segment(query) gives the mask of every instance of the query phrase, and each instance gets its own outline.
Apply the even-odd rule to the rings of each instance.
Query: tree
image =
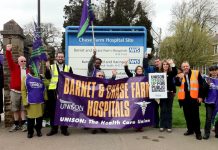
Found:
[[[147,31],[147,47],[154,49],[153,38],[151,34],[151,27],[152,23],[148,18],[148,14],[145,9],[147,8],[149,10],[150,7],[148,1],[144,1],[144,3],[141,2],[142,1],[136,2],[134,1],[136,0],[117,0],[117,2],[114,9],[114,13],[112,16],[112,22],[111,20],[112,25],[118,25],[130,26],[128,25],[137,26],[142,26],[146,27]],[[144,7],[143,5],[144,4]]]
[[[181,3],[177,3],[172,9],[173,21],[172,25],[177,25],[175,24],[179,21],[185,20],[188,18],[192,18],[194,22],[200,25],[201,29],[207,29],[212,30],[218,23],[218,13],[217,11],[218,5],[217,5],[215,0],[192,0],[188,2],[184,1]]]
[[[182,20],[176,24],[175,30],[174,34],[170,37],[165,38],[161,44],[161,48],[160,54],[161,58],[171,58],[173,57],[176,61],[179,66],[183,61],[189,61],[190,65],[192,66],[196,66],[208,64],[212,63],[210,62],[212,55],[211,55],[213,51],[212,50],[211,40],[212,38],[209,32],[201,29],[201,25],[200,25],[191,19],[184,19],[186,20]]]
[[[96,18],[98,19],[97,25],[101,26],[102,25],[108,25],[108,26],[113,24],[114,23],[110,20],[112,20],[112,16],[114,13],[115,4],[116,0],[103,0],[105,1],[98,6],[96,4],[95,7],[96,9],[93,10],[99,12],[96,14]]]
[[[65,28],[67,26],[78,26],[80,23],[80,19],[82,11],[83,1],[84,0],[69,0],[69,4],[67,5],[65,5],[64,10],[65,13],[64,18],[65,19],[64,22],[63,27]]]
[[[116,5],[114,9],[114,13],[112,17],[112,21],[114,25],[122,26],[127,25],[132,25],[134,19],[136,14],[135,13],[135,0],[117,0]]]
[[[150,32],[151,28],[151,22],[148,18],[148,13],[146,13],[145,8],[150,8],[145,6],[145,4],[149,4],[147,0],[140,2],[133,0],[102,0],[100,5],[93,5],[95,16],[96,16],[94,22],[95,25],[104,26],[136,26],[134,25],[141,26],[145,26],[147,30],[148,40],[147,44],[148,46],[153,48],[153,39]],[[65,27],[71,25],[79,25],[82,9],[83,1],[81,0],[69,0],[69,5],[64,6],[65,17],[64,15],[65,20],[63,26]],[[62,46],[63,50],[65,46],[65,38],[63,34]]]
[[[55,48],[59,48],[61,43],[60,44],[61,34],[57,28],[51,23],[41,23],[41,35],[42,41],[48,54],[50,58],[50,60],[53,60],[55,56]],[[24,29],[24,35],[29,38],[30,42],[33,41],[34,36],[34,32],[35,28],[33,23],[29,23],[25,25],[23,29]]]
[[[161,48],[160,54],[162,58],[168,58],[173,56],[177,63],[177,64],[181,64],[183,61],[187,60],[193,66],[199,66],[209,64],[211,63],[213,49],[212,51],[212,46],[211,39],[212,41],[211,31],[218,22],[217,8],[216,10],[217,5],[214,6],[215,0],[191,0],[189,1],[184,1],[181,3],[177,3],[172,9],[172,13],[173,19],[170,26],[172,32],[172,36],[165,38],[161,44],[160,50]]]
[[[41,35],[43,43],[44,44],[47,46],[60,46],[61,33],[59,31],[52,23],[41,23]],[[33,23],[29,23],[25,25],[24,26],[24,35],[29,35],[33,40],[34,36],[34,32],[35,28]]]
[[[136,9],[136,16],[138,17],[136,17],[134,25],[136,26],[140,26],[141,25],[146,27],[147,31],[147,47],[152,48],[154,50],[153,38],[150,31],[151,31],[151,27],[152,23],[148,18],[147,15],[148,15],[145,11],[142,6],[142,4],[143,3],[139,2]]]

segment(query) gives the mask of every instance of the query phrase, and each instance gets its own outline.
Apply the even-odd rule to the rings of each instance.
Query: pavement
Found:
[[[210,139],[206,140],[196,140],[194,135],[188,136],[184,136],[183,134],[187,129],[174,128],[172,133],[162,132],[155,128],[148,127],[144,128],[144,132],[135,132],[134,129],[113,130],[109,130],[107,134],[103,133],[91,134],[91,130],[87,130],[79,129],[69,128],[70,136],[66,137],[59,133],[56,135],[49,137],[45,134],[49,132],[49,128],[43,128],[42,130],[43,136],[38,138],[35,134],[32,139],[27,139],[27,132],[18,131],[11,133],[9,132],[9,128],[5,128],[1,126],[0,129],[0,150],[218,150],[218,139],[214,137],[214,133],[211,133]]]

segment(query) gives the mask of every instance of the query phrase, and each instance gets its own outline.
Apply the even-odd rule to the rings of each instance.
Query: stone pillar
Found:
[[[3,37],[3,44],[4,50],[5,48],[5,47],[10,41],[13,46],[12,51],[13,58],[15,62],[17,62],[17,58],[21,55],[24,55],[24,40],[25,38],[23,34],[23,30],[14,20],[10,20],[10,21],[4,24],[4,26],[3,31],[0,31]],[[4,77],[5,82],[4,87],[4,96],[5,114],[5,127],[10,127],[13,122],[13,115],[11,111],[10,92],[9,82],[10,80],[10,74],[8,66],[8,64],[5,57],[4,58]],[[4,51],[4,56],[5,54],[5,50]]]

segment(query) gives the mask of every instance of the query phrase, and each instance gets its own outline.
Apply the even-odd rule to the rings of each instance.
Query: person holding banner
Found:
[[[183,134],[186,136],[191,135],[195,133],[197,141],[202,139],[202,137],[200,129],[200,125],[199,108],[200,104],[203,100],[204,93],[203,92],[203,79],[199,71],[197,70],[191,70],[190,67],[189,63],[186,61],[184,62],[183,62],[181,66],[183,71],[183,74],[180,74],[180,76],[176,81],[176,85],[179,86],[178,97],[179,100],[183,108],[184,116],[186,121],[186,125],[188,130]]]
[[[90,60],[88,64],[88,71],[87,75],[90,77],[96,77],[96,73],[100,70],[101,70],[100,65],[101,67],[102,60],[101,59],[96,57],[96,51],[94,48],[93,53],[93,55]]]
[[[126,73],[128,77],[132,77],[136,76],[134,77],[144,76],[144,68],[141,66],[137,66],[135,69],[135,75],[132,73],[131,72],[128,67],[128,58],[125,62],[124,60],[124,65],[125,73]],[[136,132],[143,132],[143,129],[142,128],[138,128],[137,127]]]
[[[26,120],[26,113],[23,107],[21,100],[21,81],[23,77],[25,77],[28,72],[29,72],[27,68],[26,67],[26,59],[24,56],[20,56],[18,59],[18,64],[17,64],[13,61],[12,54],[12,44],[8,44],[6,47],[6,57],[7,59],[10,72],[10,89],[11,109],[13,113],[14,119],[14,123],[9,132],[13,132],[18,130],[21,128],[23,132],[27,131]],[[21,116],[21,127],[19,126],[19,122]]]
[[[144,76],[144,68],[143,67],[139,65],[140,66],[136,66],[135,71],[134,69],[135,73],[134,75],[131,71],[130,71],[128,67],[128,63],[129,59],[126,59],[124,62],[124,68],[125,72],[128,77],[140,76]]]
[[[88,69],[87,76],[92,77],[96,77],[96,73],[101,70],[100,66],[101,66],[102,61],[101,59],[96,57],[96,50],[94,46],[93,53],[93,54],[88,63]],[[84,130],[88,130],[90,128],[84,128]]]
[[[50,82],[48,90],[48,103],[50,111],[50,121],[51,129],[47,136],[51,136],[58,133],[58,126],[56,125],[54,125],[55,111],[56,107],[57,95],[58,94],[56,90],[58,81],[58,76],[59,72],[63,71],[64,72],[68,72],[73,73],[72,68],[64,63],[65,58],[63,52],[59,51],[56,55],[56,63],[51,65],[50,64],[48,60],[46,63],[46,71],[45,76],[47,79],[51,79]],[[69,136],[69,133],[67,129],[69,127],[65,126],[61,126],[61,133],[66,136]]]
[[[216,87],[218,86],[218,82],[216,70],[216,66],[213,66],[209,67],[209,77],[206,77],[207,84],[209,85],[209,90],[207,96],[204,101],[205,102],[206,114],[206,118],[204,130],[204,134],[203,139],[209,139],[210,135],[211,126],[214,119],[216,106],[216,103],[218,103],[218,92]],[[214,134],[218,135],[218,132]]]
[[[100,70],[99,69],[96,73],[96,77],[98,78],[105,79],[105,75],[104,71]],[[112,76],[111,80],[115,80],[117,72],[115,71],[117,70],[112,70]],[[108,133],[108,131],[104,128],[100,128],[100,131],[104,133]],[[92,129],[92,134],[96,134],[98,131],[98,129],[94,129],[93,131]]]
[[[34,76],[34,71],[32,67],[33,66],[29,66],[30,73],[22,80],[22,85],[21,89],[22,95],[22,101],[25,108],[27,112],[27,128],[28,132],[27,134],[27,138],[33,138],[34,128],[35,127],[38,138],[42,136],[41,130],[42,126],[42,122],[44,110],[44,105],[45,87],[43,81],[38,76],[37,78],[35,74]],[[36,121],[36,126],[35,124]]]
[[[173,102],[174,96],[176,92],[176,87],[174,82],[174,78],[177,74],[177,68],[176,68],[174,63],[172,59],[168,59],[170,60],[163,60],[162,63],[160,71],[163,72],[167,74],[167,98],[165,99],[160,99],[160,132],[163,132],[165,128],[166,130],[167,128],[167,132],[172,132],[172,112]]]
[[[155,57],[154,60],[154,64],[149,65],[149,63],[152,57],[150,53],[146,54],[148,53],[146,53],[143,60],[143,64],[144,72],[145,76],[148,76],[149,73],[155,73],[160,72],[161,65],[161,61],[159,57]],[[154,126],[155,128],[159,128],[159,119],[160,121],[159,114],[159,104],[160,100],[159,99],[155,99],[154,103],[155,107],[154,106],[155,110],[154,108],[155,114],[155,122]]]

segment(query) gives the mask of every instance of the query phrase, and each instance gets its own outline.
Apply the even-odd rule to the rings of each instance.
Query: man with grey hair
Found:
[[[21,123],[21,127],[22,131],[27,131],[26,120],[26,113],[23,106],[22,107],[21,98],[21,81],[23,77],[25,77],[28,72],[28,71],[26,68],[26,59],[24,56],[20,56],[18,59],[18,64],[17,64],[13,61],[12,54],[12,45],[10,44],[9,43],[6,47],[6,57],[7,59],[10,72],[10,91],[11,109],[13,113],[14,119],[14,123],[10,130],[8,131],[12,132],[17,131],[19,128],[20,130],[19,124],[20,116],[22,120]]]
[[[178,97],[180,103],[183,108],[184,115],[186,122],[187,127],[187,131],[183,134],[186,136],[191,135],[195,133],[197,141],[202,139],[200,128],[200,126],[199,107],[201,102],[203,101],[203,79],[199,71],[197,70],[191,70],[189,64],[186,60],[185,62],[183,62],[181,66],[183,71],[183,73],[178,75],[179,77],[180,78],[176,78],[176,85],[179,86]]]

